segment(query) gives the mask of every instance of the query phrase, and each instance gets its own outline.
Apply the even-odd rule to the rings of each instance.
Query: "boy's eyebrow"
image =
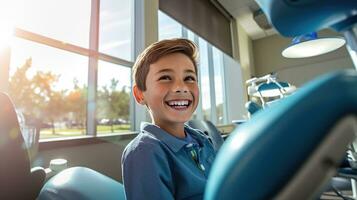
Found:
[[[191,73],[196,74],[194,70],[188,69],[184,71],[187,73]]]
[[[155,73],[157,74],[167,72],[171,72],[174,70],[170,69],[169,69],[165,68],[167,69],[162,69]]]
[[[155,73],[157,74],[167,72],[171,72],[174,70],[170,69],[162,69],[157,72]],[[186,73],[191,73],[195,74],[195,71],[190,69],[186,69],[185,72]]]

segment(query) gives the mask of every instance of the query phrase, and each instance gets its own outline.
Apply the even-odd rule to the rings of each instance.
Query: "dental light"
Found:
[[[343,46],[346,42],[342,37],[331,37],[319,38],[316,32],[312,32],[312,33],[305,34],[300,36],[294,37],[292,41],[292,44],[290,45],[282,51],[282,55],[287,58],[300,58],[311,57],[321,55],[335,50]]]
[[[296,90],[296,87],[286,82],[278,81],[276,76],[277,75],[273,73],[258,78],[256,77],[253,78],[246,81],[246,83],[248,86],[247,91],[248,89],[248,95],[253,97],[257,97],[261,100],[263,108],[269,103],[263,98],[279,98],[277,99],[283,98],[288,95],[292,93]]]

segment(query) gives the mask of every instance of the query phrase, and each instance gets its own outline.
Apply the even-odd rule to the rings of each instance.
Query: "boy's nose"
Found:
[[[183,82],[179,81],[177,82],[176,83],[174,89],[174,91],[177,93],[182,93],[180,92],[185,93],[189,92],[188,91],[188,88]]]

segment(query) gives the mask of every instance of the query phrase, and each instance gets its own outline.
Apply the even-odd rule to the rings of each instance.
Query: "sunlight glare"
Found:
[[[11,43],[12,37],[14,33],[14,29],[17,24],[22,18],[21,18],[23,11],[23,5],[22,0],[18,0],[10,1],[0,0],[0,49],[6,48],[7,46],[11,45]]]

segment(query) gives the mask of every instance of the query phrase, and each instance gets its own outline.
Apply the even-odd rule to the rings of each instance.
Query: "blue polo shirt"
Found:
[[[204,134],[185,125],[186,139],[180,139],[166,132],[157,126],[146,122],[141,128],[140,134],[128,144],[124,151],[122,159],[122,172],[126,198],[129,200],[139,200],[143,199],[147,200],[194,199],[203,199],[204,190],[210,169],[216,154],[213,147]]]

